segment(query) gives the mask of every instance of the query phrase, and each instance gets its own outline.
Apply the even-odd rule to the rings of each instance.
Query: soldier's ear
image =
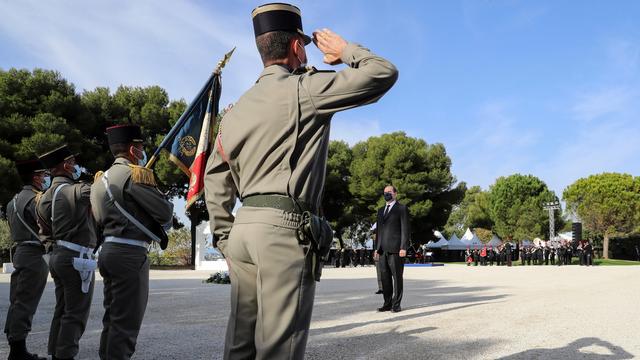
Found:
[[[139,151],[135,146],[134,144],[130,144],[128,148],[128,152],[130,159],[132,159],[133,160],[138,158],[137,153]]]

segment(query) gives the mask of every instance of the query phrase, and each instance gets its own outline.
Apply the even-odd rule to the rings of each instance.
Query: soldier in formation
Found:
[[[4,329],[10,348],[8,360],[34,360],[45,359],[29,352],[26,346],[26,339],[31,329],[32,320],[36,311],[45,287],[48,274],[48,267],[43,257],[45,249],[38,233],[39,229],[37,223],[36,204],[43,191],[47,190],[51,183],[49,174],[38,159],[16,162],[16,167],[23,184],[21,191],[17,193],[6,207],[11,238],[16,247],[12,258],[14,269],[11,275],[9,295],[9,306]]]

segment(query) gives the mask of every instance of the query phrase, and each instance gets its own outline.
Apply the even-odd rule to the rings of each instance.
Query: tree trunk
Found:
[[[605,259],[609,259],[609,235],[607,234],[604,235],[603,244],[603,258]]]

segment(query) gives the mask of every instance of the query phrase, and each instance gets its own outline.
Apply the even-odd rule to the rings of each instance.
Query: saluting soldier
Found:
[[[4,329],[10,347],[9,360],[38,359],[46,359],[27,352],[26,339],[31,329],[32,320],[37,308],[45,287],[48,274],[48,267],[43,258],[45,251],[44,247],[39,238],[36,211],[36,203],[42,191],[46,190],[50,185],[50,178],[39,159],[32,159],[15,163],[16,167],[23,184],[23,188],[7,205],[7,217],[10,229],[11,238],[16,247],[13,257],[13,264],[14,270],[11,275],[9,298],[10,302]]]
[[[375,102],[387,92],[397,79],[397,70],[390,62],[326,29],[314,33],[314,42],[324,55],[324,62],[333,65],[344,63],[348,67],[338,73],[303,68],[307,61],[305,46],[312,40],[303,33],[300,10],[291,4],[273,3],[257,7],[252,13],[256,43],[265,67],[254,86],[247,91],[221,121],[214,154],[209,158],[205,183],[206,200],[217,245],[230,260],[231,284],[231,312],[227,329],[224,359],[302,359],[305,351],[314,297],[315,285],[311,268],[313,256],[305,245],[298,242],[296,233],[303,210],[318,214],[324,184],[329,140],[330,119],[335,112]],[[234,218],[231,212],[236,200],[237,192],[244,203]]]
[[[99,353],[100,358],[112,360],[129,359],[134,353],[137,339],[148,301],[149,279],[149,263],[147,255],[149,246],[152,241],[160,241],[164,235],[163,231],[171,227],[173,216],[173,206],[157,188],[153,171],[143,167],[147,161],[140,127],[132,124],[126,124],[111,127],[106,129],[110,150],[115,158],[113,165],[102,174],[98,173],[92,187],[91,203],[93,212],[104,237],[104,241],[99,256],[99,268],[104,284],[104,305],[103,330],[101,335]]]
[[[49,335],[48,352],[55,359],[72,359],[79,353],[79,341],[85,329],[89,315],[94,283],[94,271],[80,273],[74,266],[75,258],[91,258],[96,242],[96,230],[90,207],[90,183],[76,183],[81,174],[81,167],[77,164],[75,156],[66,145],[64,145],[40,156],[40,160],[51,172],[53,178],[51,187],[43,194],[37,207],[38,221],[43,235],[54,244],[50,257],[49,267],[55,286],[56,304]]]

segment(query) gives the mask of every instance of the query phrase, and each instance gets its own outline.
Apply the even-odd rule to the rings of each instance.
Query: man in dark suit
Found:
[[[402,299],[403,285],[403,276],[404,260],[409,243],[410,230],[409,227],[409,217],[407,207],[396,201],[397,197],[397,189],[391,185],[387,185],[384,190],[384,197],[387,204],[378,210],[377,218],[376,239],[377,237],[376,255],[379,259],[379,264],[383,288],[384,305],[378,311],[387,311],[398,312],[402,310],[400,304]]]

